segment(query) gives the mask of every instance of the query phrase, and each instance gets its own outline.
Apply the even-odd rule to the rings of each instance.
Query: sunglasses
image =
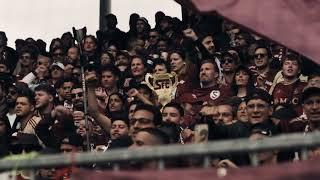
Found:
[[[227,59],[222,59],[221,62],[221,64],[230,63],[230,64],[234,62],[234,60],[230,58],[225,58]]]
[[[9,89],[8,94],[12,95],[12,96],[17,94],[17,92],[12,90],[10,91]]]
[[[31,56],[20,56],[20,59],[31,59]]]
[[[71,97],[74,98],[79,97],[79,98],[83,97],[83,93],[81,92],[77,93],[71,94]]]
[[[65,54],[61,53],[55,53],[52,55],[56,57],[59,56],[63,56]]]
[[[260,58],[258,57],[262,58],[266,57],[266,54],[262,54],[258,53],[260,54],[255,54],[254,57],[256,59]]]

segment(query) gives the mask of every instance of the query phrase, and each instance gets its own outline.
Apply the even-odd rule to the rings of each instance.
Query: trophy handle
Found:
[[[152,75],[153,74],[147,73],[145,76],[145,80],[146,84],[150,89],[154,91],[153,83],[153,79],[154,79]]]
[[[178,84],[178,76],[175,74],[177,73],[171,72],[170,75],[171,80],[175,83],[172,84],[175,88]]]

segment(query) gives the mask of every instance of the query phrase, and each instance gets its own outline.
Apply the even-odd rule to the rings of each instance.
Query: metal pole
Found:
[[[163,171],[165,168],[165,166],[164,159],[159,159],[157,163],[158,163],[158,169],[159,171]]]
[[[211,165],[211,160],[210,156],[206,155],[208,156],[204,156],[203,163],[203,168],[209,168]]]
[[[41,167],[48,167],[67,166],[72,164],[83,165],[81,164],[104,163],[106,162],[115,163],[130,161],[152,160],[157,159],[169,159],[173,157],[201,156],[214,155],[248,153],[268,151],[278,149],[276,150],[291,149],[293,148],[298,149],[305,148],[306,151],[309,148],[320,147],[320,132],[315,132],[306,135],[300,134],[281,135],[279,136],[262,139],[257,143],[248,139],[242,139],[222,141],[210,142],[203,144],[168,145],[153,147],[151,146],[142,150],[130,150],[126,149],[112,150],[105,152],[86,152],[71,154],[50,155],[34,157],[27,159],[11,160],[8,158],[0,160],[0,171],[4,170],[21,169],[35,169]]]
[[[91,150],[89,134],[88,114],[87,107],[87,94],[85,76],[84,68],[85,62],[88,62],[88,56],[85,55],[85,60],[84,60],[82,47],[81,40],[80,39],[76,39],[79,47],[80,55],[80,60],[81,72],[82,86],[83,94],[84,112],[85,121],[86,135],[86,143],[87,151],[89,151]]]
[[[86,143],[87,151],[90,151],[91,150],[89,134],[89,129],[88,118],[87,103],[86,84],[85,79],[84,64],[82,64],[81,67],[82,86],[83,92],[84,92],[83,95],[84,111],[85,120],[86,134]],[[86,57],[86,61],[88,61],[88,56],[84,56]]]
[[[105,29],[103,28],[106,27],[105,15],[111,13],[111,0],[100,0],[100,9],[99,24],[99,29],[101,30]]]

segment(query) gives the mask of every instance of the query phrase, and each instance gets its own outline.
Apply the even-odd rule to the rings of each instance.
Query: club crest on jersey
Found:
[[[212,92],[211,90],[210,97],[212,100],[215,100],[220,97],[220,91],[218,90],[213,90]]]

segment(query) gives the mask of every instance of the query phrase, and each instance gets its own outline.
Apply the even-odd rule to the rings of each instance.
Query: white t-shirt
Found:
[[[14,113],[15,114],[11,114],[7,113],[6,116],[8,117],[11,127],[12,127],[14,123],[16,118],[16,114]]]

